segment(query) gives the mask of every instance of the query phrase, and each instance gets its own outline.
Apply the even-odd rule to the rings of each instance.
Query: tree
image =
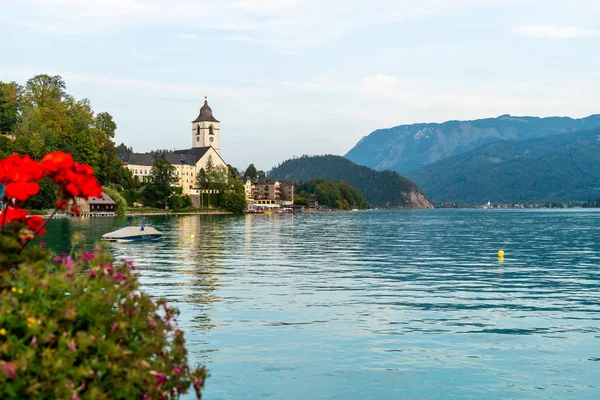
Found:
[[[105,132],[108,137],[114,138],[116,129],[117,129],[117,125],[110,114],[106,112],[101,113],[97,114],[94,124],[96,128]]]
[[[174,176],[175,169],[165,158],[159,158],[154,161],[151,171],[150,181],[143,190],[142,195],[145,204],[158,208],[167,208],[170,197],[173,195],[175,188],[171,185],[179,181],[175,175]]]
[[[14,150],[14,145],[12,141],[8,138],[3,136],[0,136],[0,158],[3,158],[9,156]]]
[[[15,129],[19,119],[19,96],[21,88],[15,82],[5,83],[0,81],[0,132],[13,132]]]
[[[91,165],[101,183],[123,183],[122,164],[117,155],[113,139],[117,125],[110,114],[103,112],[95,116],[90,101],[86,99],[78,100],[66,93],[66,85],[61,76],[37,75],[27,81],[26,85],[22,88],[13,83],[8,84],[0,83],[0,132],[7,129],[14,132],[16,138],[11,150],[21,154],[28,154],[37,161],[46,153],[58,150],[70,153],[79,162]]]
[[[183,195],[183,187],[175,187],[172,195],[168,201],[168,205],[171,210],[177,210],[186,208],[192,205],[191,199],[189,195]]]
[[[117,215],[121,216],[126,214],[127,210],[127,202],[123,196],[121,196],[117,190],[112,188],[107,187],[103,187],[104,192],[114,201],[117,203],[116,210]]]
[[[239,172],[237,168],[234,167],[229,164],[227,164],[227,167],[229,175],[233,177],[238,176],[239,176]]]
[[[308,207],[310,205],[309,200],[303,197],[297,196],[295,196],[294,199],[294,204],[296,205],[300,205]]]
[[[242,183],[239,179],[232,179],[230,187],[225,190],[222,194],[220,200],[220,207],[234,213],[242,213],[247,207],[247,202],[244,187]]]
[[[257,178],[258,174],[258,172],[254,165],[255,164],[250,164],[246,169],[244,173],[245,178],[246,177],[249,177],[253,179]]]
[[[129,153],[133,152],[133,148],[131,147],[132,146],[128,147],[123,143],[122,143],[117,146],[117,152],[120,153]]]
[[[261,179],[266,177],[266,175],[264,171],[262,170],[258,170],[257,173],[257,178]]]
[[[58,191],[59,187],[52,180],[48,178],[43,178],[39,183],[40,189],[39,193],[35,196],[29,199],[25,204],[26,208],[38,210],[50,209],[54,208],[58,199]]]

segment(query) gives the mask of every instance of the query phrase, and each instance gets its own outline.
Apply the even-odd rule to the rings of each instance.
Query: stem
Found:
[[[4,229],[7,212],[8,206],[7,204],[7,207],[3,207],[2,214],[3,215],[2,220],[2,233],[4,233]]]
[[[34,235],[37,235],[43,229],[44,229],[49,219],[50,220],[55,215],[58,210],[56,207],[47,219],[46,217],[44,224],[34,232]]]

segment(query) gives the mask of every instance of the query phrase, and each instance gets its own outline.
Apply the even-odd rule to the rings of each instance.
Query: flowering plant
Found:
[[[192,387],[199,399],[207,373],[205,368],[189,368],[183,333],[176,326],[177,309],[168,306],[164,300],[154,301],[140,289],[136,270],[130,262],[114,260],[106,247],[98,246],[91,252],[81,251],[55,256],[41,244],[26,248],[26,244],[33,238],[44,234],[44,218],[29,215],[22,207],[24,202],[39,191],[38,181],[45,175],[61,186],[57,209],[66,209],[68,202],[75,196],[88,197],[100,195],[101,190],[89,166],[77,164],[67,153],[56,152],[46,155],[40,163],[16,154],[0,161],[0,184],[6,184],[3,201],[9,205],[0,215],[0,398],[35,398],[44,397],[77,400],[82,397],[103,399],[124,398],[159,399],[177,398]],[[73,249],[82,240],[75,237]]]

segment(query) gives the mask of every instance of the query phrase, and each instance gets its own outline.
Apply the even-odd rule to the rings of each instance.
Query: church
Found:
[[[142,181],[148,179],[154,160],[158,157],[165,157],[175,168],[175,173],[179,180],[179,184],[183,189],[183,193],[195,197],[200,194],[195,184],[197,173],[205,166],[210,158],[214,166],[227,166],[220,154],[220,121],[214,117],[206,97],[204,103],[200,109],[199,114],[192,122],[191,148],[178,150],[158,156],[151,153],[124,153],[119,155],[125,166],[131,171],[133,175]]]

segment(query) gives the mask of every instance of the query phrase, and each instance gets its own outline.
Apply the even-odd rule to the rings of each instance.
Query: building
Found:
[[[294,201],[294,183],[290,180],[279,181],[271,178],[255,179],[253,180],[246,176],[242,181],[244,185],[249,208],[259,208],[263,206],[274,206],[279,207],[291,206]]]
[[[241,179],[244,186],[246,197],[246,199],[248,203],[249,204],[254,202],[254,196],[255,186],[252,179],[249,177],[245,177]]]
[[[220,155],[220,122],[214,116],[206,98],[196,119],[192,121],[192,147],[188,149],[177,150],[161,155],[157,155],[149,153],[124,153],[119,155],[125,166],[132,172],[133,176],[142,181],[148,180],[153,163],[157,157],[165,157],[175,168],[175,174],[178,178],[178,186],[183,187],[183,193],[192,196],[198,196],[201,192],[196,186],[197,173],[208,164],[209,159],[215,167],[228,167]]]
[[[102,197],[89,197],[87,201],[84,198],[78,197],[75,198],[75,204],[79,209],[81,215],[90,216],[116,216],[117,206],[116,202],[109,197],[106,193],[102,192]],[[70,209],[70,205],[69,207],[66,209]]]
[[[13,132],[0,131],[0,137],[5,137],[11,141],[15,141],[16,137]]]
[[[283,205],[292,205],[294,202],[294,185],[293,181],[289,180],[285,180],[280,182],[280,186],[281,200]]]

